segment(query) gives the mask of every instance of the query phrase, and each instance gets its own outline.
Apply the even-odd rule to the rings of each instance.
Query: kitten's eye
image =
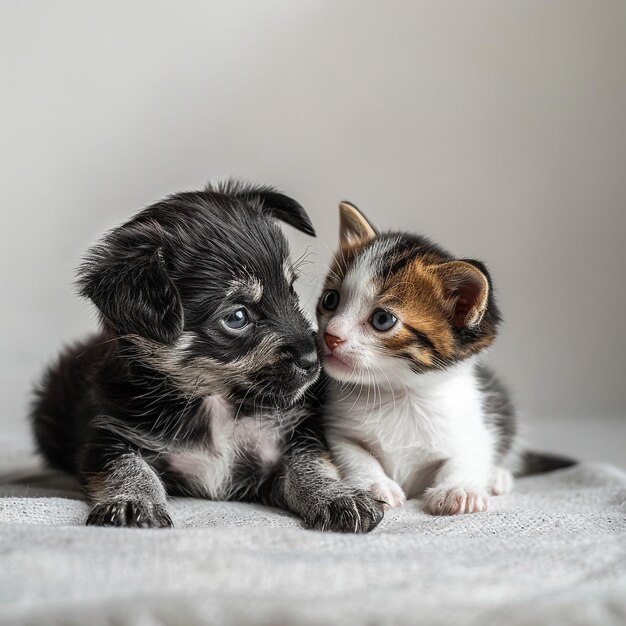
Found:
[[[381,309],[377,309],[373,314],[370,320],[373,327],[377,330],[383,332],[391,329],[398,321],[397,317],[388,311]]]
[[[243,328],[249,324],[249,316],[247,311],[243,306],[233,311],[229,314],[223,318],[223,322],[228,328],[232,329],[239,330]]]
[[[324,308],[329,311],[333,311],[337,308],[339,304],[340,298],[338,291],[331,289],[325,291],[322,297],[321,303]]]

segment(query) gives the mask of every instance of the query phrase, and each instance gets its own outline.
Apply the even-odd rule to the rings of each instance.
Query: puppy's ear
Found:
[[[342,201],[339,206],[340,214],[340,241],[341,247],[346,247],[365,244],[375,238],[378,234],[376,230],[359,209],[354,205],[346,201]]]
[[[78,283],[81,295],[92,300],[106,321],[121,334],[136,334],[166,344],[172,343],[183,332],[183,310],[178,290],[168,275],[160,249],[142,249],[139,243],[133,248],[133,241],[117,242],[110,237],[92,248],[79,270]]]
[[[281,193],[274,191],[261,191],[258,195],[264,211],[276,219],[281,220],[300,231],[311,236],[317,236],[309,217],[303,207],[295,200]]]
[[[264,212],[273,218],[283,221],[298,230],[312,236],[317,235],[305,210],[297,201],[269,186],[261,186],[236,179],[230,179],[215,185],[209,184],[204,191],[211,192],[216,192],[253,202]]]
[[[453,325],[456,329],[469,328],[476,328],[480,323],[486,311],[489,298],[490,286],[488,276],[482,269],[482,263],[464,261],[452,261],[433,266],[430,269],[442,286],[445,305],[449,312]]]

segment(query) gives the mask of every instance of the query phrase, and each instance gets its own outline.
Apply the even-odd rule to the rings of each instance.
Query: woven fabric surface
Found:
[[[175,530],[145,530],[84,527],[88,507],[73,479],[42,469],[28,452],[6,444],[0,462],[0,625],[51,624],[85,626],[244,624],[626,624],[626,474],[608,465],[582,465],[550,474],[518,480],[513,493],[493,499],[488,513],[441,518],[424,515],[417,500],[388,513],[378,528],[369,535],[346,535],[305,531],[298,520],[287,512],[255,505],[177,498],[170,501]]]

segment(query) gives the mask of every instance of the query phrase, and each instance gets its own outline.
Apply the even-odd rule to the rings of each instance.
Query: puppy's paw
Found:
[[[346,491],[335,495],[324,501],[314,506],[305,519],[305,523],[309,528],[324,531],[359,533],[367,533],[374,529],[384,517],[383,504],[374,500],[370,493],[364,490],[355,489]]]
[[[165,505],[154,503],[147,501],[117,499],[98,503],[92,509],[86,521],[86,525],[145,528],[168,528],[174,526]]]
[[[492,473],[488,489],[491,495],[503,495],[511,492],[513,485],[513,476],[510,471],[500,467],[494,467]]]
[[[372,496],[375,500],[382,502],[385,509],[392,508],[396,508],[402,506],[406,501],[406,496],[403,490],[396,482],[387,477],[384,481],[373,483],[370,489]]]
[[[424,499],[424,509],[429,513],[433,515],[453,515],[469,513],[483,512],[488,510],[488,495],[485,493],[458,488],[447,489],[443,488],[432,488],[427,490]]]

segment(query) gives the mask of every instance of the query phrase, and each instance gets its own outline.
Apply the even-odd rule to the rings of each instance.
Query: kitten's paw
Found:
[[[374,529],[384,517],[383,503],[376,502],[366,490],[355,489],[333,496],[328,500],[313,507],[305,519],[307,527],[317,530],[326,531],[360,533],[367,533]]]
[[[513,485],[513,476],[510,471],[500,467],[494,467],[490,480],[488,489],[491,494],[496,496],[499,495],[503,495],[511,492]]]
[[[86,525],[145,528],[168,528],[174,526],[165,505],[153,503],[148,501],[115,499],[110,501],[96,503],[86,521]]]
[[[424,499],[424,509],[429,513],[433,515],[453,515],[469,513],[483,512],[488,510],[488,494],[468,490],[461,488],[448,489],[442,488],[432,488],[427,490]]]
[[[396,508],[402,506],[406,501],[406,496],[403,490],[396,482],[387,477],[384,481],[373,483],[370,489],[372,496],[375,500],[382,502],[385,509],[392,508]]]

